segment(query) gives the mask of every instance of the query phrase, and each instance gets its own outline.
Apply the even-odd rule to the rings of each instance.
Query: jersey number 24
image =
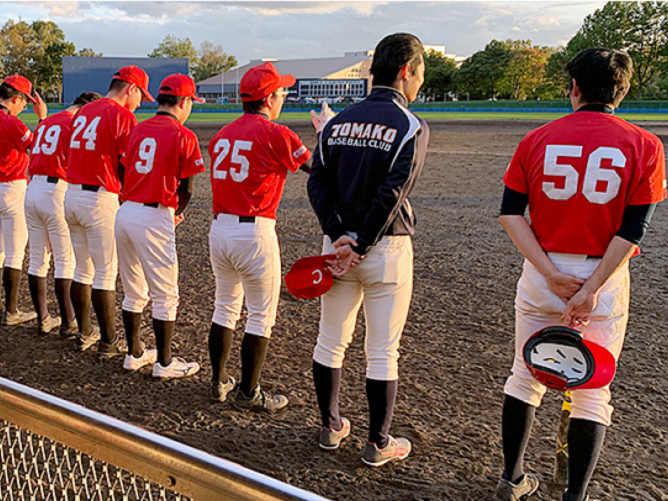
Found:
[[[605,147],[599,147],[589,155],[582,188],[582,192],[589,202],[596,204],[606,204],[618,195],[622,179],[613,169],[601,168],[602,160],[610,160],[612,167],[619,168],[625,168],[627,159],[619,148]],[[554,200],[567,200],[577,193],[579,182],[579,173],[573,166],[567,163],[559,163],[560,157],[581,158],[583,147],[572,145],[548,145],[546,148],[544,164],[544,175],[563,178],[563,187],[558,187],[556,182],[548,181],[543,182],[542,188],[547,197]],[[606,188],[602,191],[596,191],[600,181],[604,182]]]

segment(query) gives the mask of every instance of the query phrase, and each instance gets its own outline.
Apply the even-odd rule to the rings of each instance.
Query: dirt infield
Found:
[[[289,409],[276,415],[248,415],[209,401],[208,331],[213,307],[214,285],[208,257],[208,232],[211,216],[208,174],[197,178],[196,194],[177,233],[180,260],[181,296],[175,354],[199,361],[204,369],[192,379],[164,382],[152,380],[149,368],[131,376],[121,370],[121,360],[101,361],[93,353],[77,354],[68,341],[37,335],[34,327],[2,328],[0,338],[0,375],[165,435],[324,496],[339,500],[489,500],[501,468],[500,416],[503,384],[509,373],[513,351],[513,295],[522,260],[497,222],[502,174],[519,139],[538,124],[529,122],[432,122],[431,142],[425,170],[411,199],[418,217],[415,245],[415,291],[402,346],[400,391],[391,432],[411,438],[415,451],[406,462],[373,470],[359,460],[366,436],[367,416],[364,386],[363,320],[362,316],[345,364],[341,410],[352,421],[352,435],[337,452],[319,451],[316,442],[318,417],[311,377],[311,356],[317,333],[319,302],[293,299],[283,287],[279,314],[262,382],[265,389],[289,395]],[[668,344],[665,336],[668,318],[668,209],[664,203],[657,210],[640,257],[633,259],[631,316],[626,346],[613,387],[614,418],[590,492],[595,500],[668,501]],[[305,194],[306,174],[290,176],[277,221],[284,273],[298,257],[318,253],[322,236]],[[527,470],[538,474],[542,481],[536,500],[560,500],[559,490],[550,484],[560,403],[558,393],[550,391],[538,413],[527,457]],[[217,126],[195,125],[204,151]],[[234,377],[239,374],[240,329],[229,366]],[[311,147],[316,139],[306,124],[291,124]],[[144,339],[153,347],[148,311],[143,324]],[[653,124],[649,128],[668,140],[668,125]],[[27,284],[23,284],[23,306],[29,308]],[[119,310],[118,333],[123,333]]]

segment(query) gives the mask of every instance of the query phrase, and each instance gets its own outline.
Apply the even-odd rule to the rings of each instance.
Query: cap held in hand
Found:
[[[614,357],[606,348],[584,338],[581,332],[562,326],[554,326],[545,328],[535,333],[525,344],[523,351],[524,361],[534,378],[548,387],[562,391],[578,389],[597,389],[608,385],[615,376],[616,368],[616,362]]]
[[[327,255],[322,255],[305,257],[300,259],[294,263],[289,272],[285,277],[285,282],[289,292],[295,297],[302,299],[314,299],[328,292],[331,288],[333,284],[333,276],[328,269],[327,261],[336,260],[336,255],[331,254]]]

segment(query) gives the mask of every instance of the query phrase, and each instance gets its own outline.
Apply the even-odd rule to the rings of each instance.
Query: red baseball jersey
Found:
[[[516,191],[529,194],[529,214],[533,231],[545,252],[569,253],[602,256],[621,225],[624,211],[627,205],[642,205],[658,203],[666,198],[666,170],[664,149],[660,140],[649,132],[609,113],[582,111],[565,116],[529,133],[520,143],[503,178],[505,185]]]
[[[27,174],[27,169],[29,161],[28,150],[32,141],[32,133],[27,127],[18,117],[7,114],[5,110],[0,110],[0,182],[9,182],[21,179],[28,179]]]
[[[181,179],[190,177],[205,171],[197,137],[194,132],[182,125],[170,115],[161,114],[139,124],[131,133],[127,150],[121,161],[125,168],[124,181],[121,198],[125,200],[141,203],[153,203],[158,202],[164,206],[177,208],[178,204],[177,190]]]
[[[35,132],[31,149],[29,172],[30,176],[41,175],[56,177],[67,180],[67,157],[69,149],[69,136],[74,113],[66,110],[47,118],[39,124]]]
[[[119,159],[125,151],[130,131],[138,124],[135,115],[112,99],[104,98],[84,105],[75,116],[72,123],[69,147],[69,154],[67,172],[69,182],[73,184],[84,184],[102,186],[110,192],[119,193],[121,187],[118,172]]]
[[[311,157],[311,153],[303,144],[298,135],[285,126],[273,123],[262,114],[244,114],[238,119],[222,128],[212,139],[208,149],[211,159],[211,176],[213,195],[213,212],[245,216],[261,216],[276,219],[276,212],[280,203],[288,170],[294,172]]]

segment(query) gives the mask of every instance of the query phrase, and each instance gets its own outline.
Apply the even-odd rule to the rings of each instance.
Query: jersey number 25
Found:
[[[619,148],[605,147],[599,147],[589,155],[582,188],[582,192],[589,202],[597,204],[606,204],[618,195],[622,179],[613,169],[601,168],[602,160],[610,160],[612,167],[625,168],[627,159]],[[544,175],[563,178],[563,187],[558,187],[556,182],[548,181],[543,182],[542,187],[547,197],[554,200],[567,200],[577,193],[579,182],[579,173],[572,165],[565,163],[559,163],[559,157],[581,158],[583,147],[571,145],[548,145],[546,148],[544,164]],[[600,181],[605,183],[604,191],[596,191]]]
[[[242,182],[249,176],[249,160],[241,153],[244,151],[250,151],[253,145],[252,141],[236,140],[232,148],[232,153],[230,163],[239,165],[236,167],[233,166],[229,168],[229,172],[231,179],[235,182]],[[226,179],[228,174],[228,170],[218,169],[227,156],[230,150],[230,143],[228,139],[223,138],[218,140],[214,146],[213,153],[217,155],[212,168],[213,178],[218,179]]]

